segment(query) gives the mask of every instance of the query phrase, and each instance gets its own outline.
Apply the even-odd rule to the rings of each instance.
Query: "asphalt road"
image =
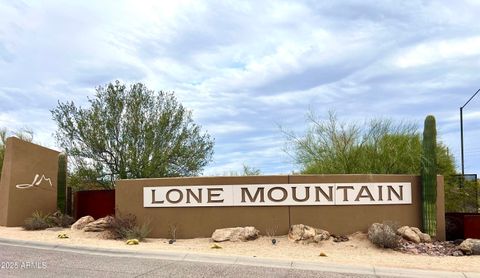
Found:
[[[0,277],[210,277],[319,277],[379,277],[366,275],[345,274],[286,268],[267,267],[231,264],[179,261],[160,259],[132,258],[69,252],[4,245],[0,245]]]

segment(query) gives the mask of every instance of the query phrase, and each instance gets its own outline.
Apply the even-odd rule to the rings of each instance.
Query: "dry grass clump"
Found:
[[[143,223],[140,225],[137,224],[136,216],[129,214],[123,215],[119,214],[114,217],[112,225],[112,231],[117,238],[126,239],[126,240],[135,239],[142,241],[148,236],[151,231],[151,229],[148,221]]]
[[[67,228],[75,222],[74,218],[66,214],[64,214],[59,211],[57,211],[49,217],[50,220],[54,227],[58,227]]]
[[[75,220],[70,216],[62,213],[58,211],[52,214],[44,214],[39,211],[35,211],[31,217],[27,218],[24,222],[23,228],[26,230],[42,230],[53,227],[61,227],[65,228],[70,226]]]
[[[35,211],[32,215],[31,217],[27,218],[24,222],[23,228],[26,230],[43,230],[48,228],[51,227],[51,222],[49,219],[49,215],[38,211]]]

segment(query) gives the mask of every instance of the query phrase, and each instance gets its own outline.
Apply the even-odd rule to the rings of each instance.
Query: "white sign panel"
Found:
[[[326,205],[378,205],[401,204],[412,204],[412,198],[411,183],[329,183],[309,184],[277,184],[221,185],[181,186],[170,186],[144,187],[144,207],[204,207],[237,206],[303,206]]]

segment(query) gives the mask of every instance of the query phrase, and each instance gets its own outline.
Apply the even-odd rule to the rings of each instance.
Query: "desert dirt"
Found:
[[[213,243],[210,238],[184,239],[179,239],[173,244],[168,244],[168,239],[147,239],[138,245],[126,245],[124,241],[102,239],[101,233],[87,233],[83,231],[59,228],[40,231],[26,231],[19,227],[0,227],[0,238],[28,240],[72,246],[81,246],[111,248],[148,251],[167,251],[212,254],[228,256],[238,255],[265,258],[353,265],[358,266],[379,266],[400,268],[471,272],[480,272],[480,256],[466,256],[460,257],[446,256],[440,257],[424,255],[413,255],[387,249],[381,249],[376,247],[368,241],[366,234],[362,233],[356,233],[349,236],[350,241],[335,243],[332,239],[318,243],[302,244],[291,242],[284,236],[276,236],[277,244],[273,245],[270,237],[261,237],[255,240],[246,242],[225,242],[217,243],[222,249],[210,249]],[[68,233],[69,239],[60,239],[56,236],[60,233]],[[326,256],[318,256],[322,251]]]

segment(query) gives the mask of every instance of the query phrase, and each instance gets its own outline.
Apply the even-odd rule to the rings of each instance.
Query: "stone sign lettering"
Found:
[[[331,183],[281,184],[260,184],[238,185],[212,185],[190,186],[151,186],[143,188],[144,200],[144,207],[198,207],[231,206],[305,206],[328,205],[375,205],[412,204],[412,196],[411,183],[404,182],[396,183]]]

